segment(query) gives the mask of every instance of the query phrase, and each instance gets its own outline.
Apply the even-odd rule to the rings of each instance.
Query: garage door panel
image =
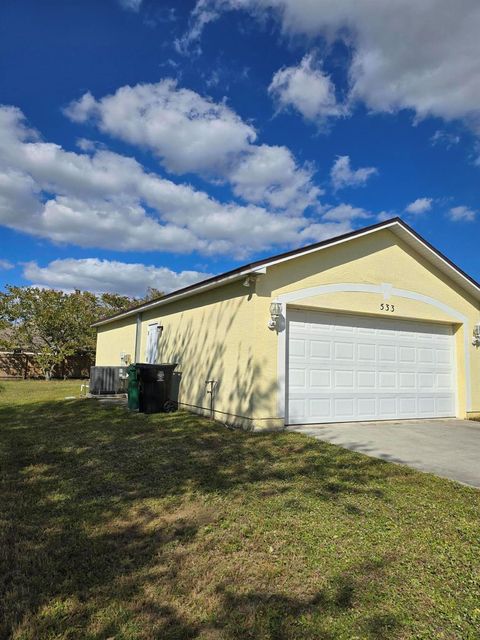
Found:
[[[337,342],[337,340],[334,344],[334,356],[337,360],[342,361],[346,361],[353,362],[355,358],[355,346],[353,343],[343,342]]]
[[[398,408],[398,413],[400,417],[414,417],[418,414],[417,405],[417,398],[413,396],[403,397],[397,398]]]
[[[357,358],[359,362],[376,362],[376,346],[373,344],[367,344],[361,343],[357,345]]]
[[[293,357],[297,356],[300,357],[305,357],[305,339],[299,338],[292,338],[290,342],[290,355]]]
[[[400,371],[398,375],[399,381],[399,390],[406,391],[414,389],[417,387],[417,382],[416,373],[411,371]]]
[[[314,388],[318,388],[330,390],[332,385],[331,377],[332,375],[332,371],[328,369],[311,369],[310,372],[310,387]]]
[[[395,397],[380,397],[378,402],[379,410],[379,415],[382,415],[386,417],[395,417],[397,412],[396,399]]]
[[[357,403],[357,409],[358,419],[363,420],[374,419],[377,414],[377,402],[375,397],[366,397],[362,398],[358,398]]]
[[[419,415],[423,417],[431,415],[435,413],[435,397],[420,397],[419,400],[418,407],[419,411]]]
[[[378,371],[378,388],[381,390],[387,390],[389,391],[396,390],[397,385],[396,378],[396,373],[392,371]]]
[[[330,342],[314,339],[310,340],[310,349],[309,353],[311,358],[330,359],[332,354],[332,346]]]
[[[436,412],[442,415],[454,415],[454,403],[451,396],[442,396],[435,398],[435,406]]]
[[[453,376],[451,373],[436,373],[436,388],[444,390],[454,390]]]
[[[298,420],[302,420],[307,418],[307,413],[305,410],[305,399],[297,398],[290,398],[289,405],[289,409],[290,419],[294,422]]]
[[[430,373],[418,373],[418,388],[422,391],[434,391],[436,387],[435,382],[435,378],[434,374],[429,372]]]
[[[434,352],[433,348],[419,348],[418,351],[418,360],[419,364],[434,364],[435,360],[434,356]]]
[[[332,419],[332,400],[329,398],[314,398],[309,401],[309,415],[314,416],[317,421],[324,421]]]
[[[288,311],[288,351],[287,388],[288,422],[298,423],[426,417],[443,417],[455,415],[455,400],[454,347],[452,327],[380,318],[341,315],[309,311],[300,312]]]
[[[376,331],[374,328],[359,326],[357,330],[358,335],[366,335],[368,336],[375,335]]]
[[[295,368],[290,368],[290,388],[297,390],[303,389],[304,391],[307,387],[306,382],[306,372],[304,368],[299,369]]]
[[[335,328],[334,330],[336,334],[340,335],[345,334],[353,334],[354,332],[354,328],[353,326],[345,325],[338,324]]]
[[[318,323],[313,322],[309,322],[304,324],[308,331],[313,334],[318,333],[325,334],[329,334],[333,333],[336,329],[337,328],[331,325],[327,326],[319,326]]]
[[[416,362],[416,351],[414,347],[400,346],[399,349],[399,363],[404,364],[410,364]]]
[[[336,370],[334,374],[334,384],[335,388],[342,391],[345,390],[354,391],[354,374],[353,370]]]
[[[381,344],[378,348],[378,359],[380,363],[391,363],[396,362],[397,358],[397,350],[395,346]]]
[[[369,390],[375,390],[376,386],[376,371],[370,371],[358,370],[357,373],[357,388],[362,391]]]
[[[451,361],[451,350],[446,348],[438,348],[438,346],[435,350],[435,360],[436,364],[443,365],[450,365]]]
[[[355,419],[355,403],[353,398],[334,398],[334,414],[340,418],[347,420],[351,420]]]

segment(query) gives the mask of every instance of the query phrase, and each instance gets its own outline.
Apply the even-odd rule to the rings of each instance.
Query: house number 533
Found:
[[[395,311],[395,307],[394,304],[385,303],[381,303],[380,306],[380,310],[382,311],[393,312]]]

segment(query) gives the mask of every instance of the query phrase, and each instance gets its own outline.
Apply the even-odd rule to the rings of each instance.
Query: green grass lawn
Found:
[[[79,395],[80,382],[6,382],[0,396],[0,639],[136,639],[281,640],[433,638],[470,640],[480,638],[480,491],[289,433],[256,435],[232,431],[185,413],[150,416],[130,414],[121,407],[105,407],[93,400],[64,400],[65,396]]]

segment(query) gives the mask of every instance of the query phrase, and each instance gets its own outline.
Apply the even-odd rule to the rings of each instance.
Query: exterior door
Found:
[[[146,363],[153,364],[157,363],[158,353],[158,346],[160,334],[159,327],[158,323],[152,323],[148,325],[147,339],[146,352],[145,359]]]

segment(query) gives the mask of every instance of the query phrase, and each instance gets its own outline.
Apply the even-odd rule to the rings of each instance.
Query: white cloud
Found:
[[[324,220],[342,223],[349,223],[356,219],[362,219],[371,217],[370,213],[359,207],[354,207],[348,204],[342,203],[325,211],[322,218]]]
[[[142,4],[142,0],[118,0],[118,1],[120,5],[123,9],[138,12]]]
[[[107,149],[106,145],[100,142],[81,137],[76,140],[76,146],[81,150],[85,152],[92,152],[98,149]]]
[[[203,31],[207,24],[216,20],[220,14],[215,5],[219,5],[220,9],[220,2],[201,1],[194,7],[188,31],[180,38],[175,39],[174,44],[177,53],[184,55],[190,55],[193,53],[200,54],[201,52],[199,41]]]
[[[93,116],[96,111],[97,103],[91,92],[87,92],[77,100],[70,103],[64,110],[65,115],[74,122],[83,123]]]
[[[0,270],[9,270],[13,269],[15,265],[8,260],[4,259],[0,259]]]
[[[97,247],[120,250],[165,251],[180,253],[226,254],[242,258],[255,252],[296,243],[300,237],[306,242],[317,240],[327,232],[318,221],[305,216],[292,205],[292,211],[273,211],[256,204],[242,205],[235,202],[222,203],[186,184],[177,184],[154,173],[149,173],[134,159],[98,148],[90,154],[67,151],[57,144],[40,141],[38,134],[27,128],[21,111],[13,107],[0,107],[0,224],[60,243],[70,243],[85,247]],[[274,207],[293,202],[284,184],[262,198]],[[306,199],[311,198],[306,174],[298,185],[290,174],[293,190]],[[256,189],[246,169],[237,179],[238,189]],[[278,153],[289,161],[284,147],[278,147]],[[334,233],[335,225],[329,225],[328,232]]]
[[[458,206],[451,208],[448,215],[451,220],[457,222],[473,222],[476,218],[476,212],[468,207],[464,206]]]
[[[375,216],[378,222],[382,222],[393,218],[396,217],[396,213],[393,211],[383,210]]]
[[[292,154],[286,147],[255,144],[257,135],[255,129],[244,121],[224,103],[216,103],[188,89],[178,88],[175,80],[167,79],[158,83],[121,87],[114,94],[96,100],[89,92],[69,105],[64,112],[75,122],[93,121],[103,132],[134,145],[149,149],[156,155],[168,171],[177,174],[193,172],[214,180],[229,181],[235,194],[248,202],[263,203],[274,208],[288,208],[298,212],[315,203],[320,191],[312,182],[311,168],[298,166]]]
[[[192,14],[191,29],[183,40],[192,42],[199,38],[205,25],[226,10],[244,9],[256,16],[263,17],[270,13],[277,16],[285,35],[300,35],[309,39],[323,34],[329,42],[342,41],[351,49],[352,56],[348,71],[351,99],[361,99],[371,110],[391,112],[406,108],[414,110],[417,117],[436,116],[448,120],[463,118],[480,131],[480,3],[476,0],[463,0],[460,4],[447,0],[399,0],[392,2],[377,0],[315,0],[199,0]]]
[[[39,194],[40,190],[34,180],[29,176],[20,171],[6,167],[2,169],[0,161],[0,223],[17,229],[19,224],[21,227],[26,220],[34,220],[41,209],[41,204],[39,201]]]
[[[44,267],[39,266],[36,262],[29,262],[24,265],[23,276],[28,280],[38,285],[65,290],[73,290],[78,289],[91,291],[95,293],[111,292],[138,297],[143,296],[148,287],[156,288],[165,293],[188,286],[203,279],[208,278],[212,274],[193,271],[185,271],[177,272],[165,267],[151,266],[139,263],[128,263],[95,258],[77,259],[69,258],[54,260]]]
[[[64,112],[75,122],[95,121],[101,131],[132,144],[147,148],[156,154],[169,171],[179,174],[188,172],[207,173],[224,173],[230,162],[240,153],[246,150],[256,139],[255,129],[242,121],[240,117],[225,104],[219,104],[188,89],[178,89],[175,79],[167,79],[155,84],[140,84],[133,87],[127,86],[121,87],[113,94],[97,100],[88,92],[77,101],[73,101]]]
[[[349,155],[338,156],[333,165],[330,173],[333,187],[336,190],[347,187],[353,187],[364,186],[370,177],[377,174],[378,170],[373,167],[365,167],[354,170],[351,168]]]
[[[432,145],[444,145],[448,149],[455,145],[459,143],[461,139],[459,135],[453,134],[443,130],[436,130],[432,137],[430,139]]]
[[[299,247],[307,243],[312,242],[312,238],[315,237],[315,242],[327,239],[350,232],[354,229],[349,221],[341,221],[323,222],[319,223],[313,223],[306,229],[299,232],[297,236],[297,241],[295,244]]]
[[[409,204],[405,209],[406,212],[416,214],[422,214],[432,209],[433,198],[423,197],[422,198],[418,198],[414,201]]]
[[[312,185],[312,172],[307,168],[299,169],[291,152],[285,147],[278,146],[260,145],[252,148],[251,152],[245,155],[229,176],[235,194],[250,202],[259,203],[264,203],[276,209],[285,209],[301,211],[311,205],[315,205],[318,197],[322,192],[319,188]]]
[[[304,57],[298,66],[284,67],[275,73],[268,90],[278,103],[280,109],[292,107],[298,111],[305,119],[321,124],[331,117],[337,117],[347,114],[347,107],[336,102],[335,87],[330,77],[322,71],[321,64],[316,64],[313,55],[309,54]]]

